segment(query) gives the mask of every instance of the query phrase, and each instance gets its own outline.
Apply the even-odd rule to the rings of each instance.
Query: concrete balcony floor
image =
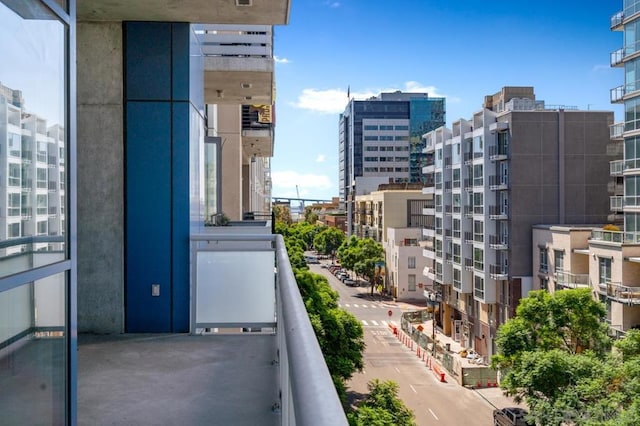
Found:
[[[271,334],[247,334],[220,334],[200,336],[180,334],[80,335],[78,349],[78,424],[84,425],[279,425],[281,415],[271,407],[278,401],[279,385],[279,368],[273,364],[277,349],[276,336]]]

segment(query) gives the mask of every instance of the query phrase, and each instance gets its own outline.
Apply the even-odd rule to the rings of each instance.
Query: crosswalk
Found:
[[[358,308],[369,308],[374,309],[379,308],[379,306],[374,304],[369,305],[367,304],[352,304],[346,303],[344,304],[339,304],[340,307],[344,307],[347,308],[351,307]]]
[[[366,327],[366,326],[370,326],[381,327],[379,326],[388,327],[389,325],[390,324],[386,321],[382,320],[383,321],[369,320],[361,320],[362,325]]]

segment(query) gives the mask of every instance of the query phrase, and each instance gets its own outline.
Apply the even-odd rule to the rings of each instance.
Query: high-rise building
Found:
[[[353,234],[353,205],[356,195],[362,195],[377,190],[378,185],[389,183],[416,183],[422,180],[421,169],[427,155],[423,151],[422,135],[445,124],[445,99],[431,97],[426,93],[406,93],[398,91],[391,93],[384,93],[366,100],[350,100],[339,120],[339,193],[341,205],[347,212],[347,235]]]
[[[453,122],[452,129],[440,128],[425,135],[426,151],[434,156],[433,163],[423,169],[430,177],[423,191],[434,196],[434,210],[425,213],[435,215],[434,226],[425,228],[425,254],[429,262],[425,269],[428,287],[439,294],[440,308],[436,320],[446,334],[451,334],[465,346],[475,348],[483,357],[494,354],[493,339],[498,326],[514,315],[519,300],[533,288],[535,277],[531,262],[532,226],[541,223],[566,224],[600,224],[606,222],[609,211],[607,184],[609,177],[609,160],[606,149],[614,113],[605,111],[581,111],[574,107],[545,105],[543,101],[536,100],[533,87],[504,87],[499,93],[485,97],[483,108],[467,120],[461,119]]]

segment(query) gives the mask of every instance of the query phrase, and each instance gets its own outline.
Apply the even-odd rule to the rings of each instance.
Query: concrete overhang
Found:
[[[151,21],[201,23],[287,25],[289,20],[290,0],[77,0],[77,21]]]
[[[253,104],[270,105],[274,104],[274,75],[273,70],[269,71],[261,71],[221,70],[212,70],[210,67],[212,62],[217,62],[226,60],[233,58],[205,58],[204,86],[205,88],[205,103],[210,104],[225,104],[248,105]],[[237,58],[238,62],[243,61],[252,62],[250,58]]]
[[[242,137],[243,153],[246,159],[250,159],[252,157],[273,157],[274,143],[274,138],[273,129],[263,129],[261,130],[242,130]]]

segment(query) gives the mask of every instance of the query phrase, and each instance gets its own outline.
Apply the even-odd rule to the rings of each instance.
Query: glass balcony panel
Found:
[[[64,424],[66,407],[67,383],[66,283],[65,274],[58,274],[0,292],[0,387],[6,391],[0,399],[1,424]]]
[[[197,252],[197,297],[196,316],[198,324],[207,324],[215,326],[246,324],[274,324],[275,318],[274,265],[275,261],[274,252],[262,252],[250,251],[244,252],[233,251],[229,252]]]

